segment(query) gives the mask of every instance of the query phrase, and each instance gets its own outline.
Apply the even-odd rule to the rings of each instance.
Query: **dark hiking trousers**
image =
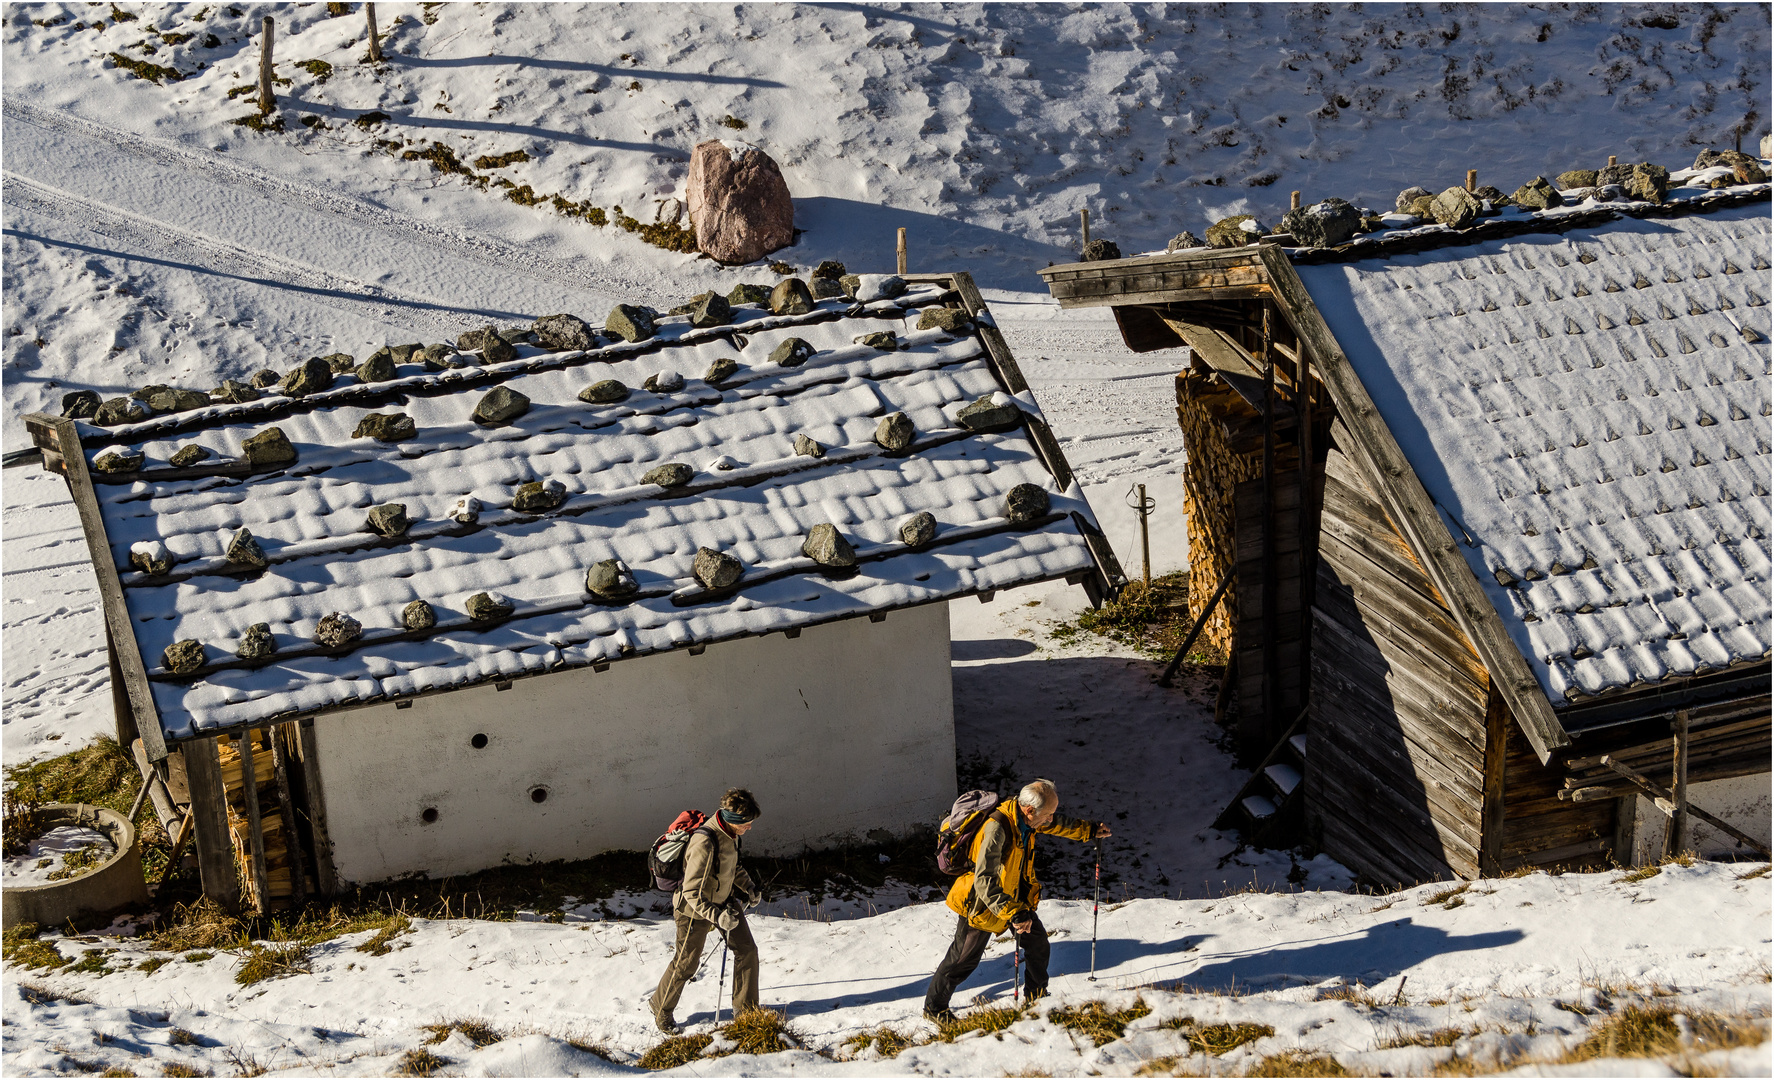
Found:
[[[927,992],[924,1009],[928,1013],[939,1013],[948,1009],[954,990],[975,971],[987,945],[994,935],[989,931],[972,928],[964,916],[958,916],[958,926],[953,940],[945,956],[935,971]],[[1023,953],[1025,1000],[1031,1000],[1046,994],[1050,948],[1046,931],[1038,916],[1032,916],[1030,931],[1016,936]]]

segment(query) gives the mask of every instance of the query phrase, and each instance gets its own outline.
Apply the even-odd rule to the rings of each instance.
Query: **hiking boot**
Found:
[[[925,1018],[939,1025],[954,1023],[957,1019],[956,1014],[950,1009],[945,1009],[939,1010],[925,1010],[923,1014]]]
[[[669,1014],[662,1015],[655,1013],[654,1017],[656,1026],[660,1031],[668,1035],[677,1035],[680,1030],[673,1017]]]

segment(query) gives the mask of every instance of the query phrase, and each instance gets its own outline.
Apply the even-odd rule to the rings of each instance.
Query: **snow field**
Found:
[[[1053,1075],[1130,1075],[1156,1059],[1184,1056],[1176,1069],[1234,1075],[1286,1050],[1331,1056],[1354,1074],[1422,1075],[1454,1055],[1480,1061],[1551,1060],[1582,1041],[1611,1013],[1633,1002],[1768,1020],[1768,876],[1758,865],[1671,864],[1641,881],[1616,872],[1423,885],[1386,896],[1251,891],[1195,900],[1138,899],[1102,907],[1095,984],[1088,983],[1092,905],[1087,901],[1049,901],[1041,911],[1053,937],[1053,997],[1008,1029],[846,1062],[852,1037],[885,1025],[920,1040],[934,1031],[918,1014],[928,976],[953,931],[954,915],[937,903],[836,922],[755,913],[764,1005],[784,1011],[804,1050],[684,1066],[687,1074],[997,1075],[1035,1068]],[[614,1067],[568,1044],[596,1045],[622,1066],[659,1042],[645,1002],[672,949],[671,920],[653,915],[607,918],[595,903],[568,910],[563,923],[416,920],[384,956],[358,951],[368,932],[310,946],[303,973],[238,987],[239,958],[225,950],[194,962],[175,957],[148,974],[138,969],[153,953],[135,938],[104,939],[111,975],[32,974],[11,966],[3,977],[10,1025],[3,1063],[10,1074],[66,1070],[65,1059],[144,1071],[174,1062],[227,1072],[231,1053],[287,1075],[383,1075],[430,1037],[423,1026],[474,1019],[512,1037],[477,1051],[461,1034],[431,1048],[459,1075],[594,1075]],[[1097,1000],[1124,1010],[1139,999],[1152,1010],[1102,1048],[1053,1021],[1050,1009]],[[1012,964],[1008,941],[994,943],[955,1001],[1009,1002]],[[711,1031],[719,959],[712,947],[677,1016],[691,1033]],[[1211,1060],[1189,1049],[1188,1031],[1212,1024],[1255,1024],[1274,1031]],[[1767,1045],[1705,1056],[1700,1063],[1730,1074],[1768,1075]],[[78,957],[86,940],[50,939],[66,955]],[[174,1028],[196,1035],[196,1045],[173,1045]],[[80,1002],[50,1000],[45,993],[78,995]]]

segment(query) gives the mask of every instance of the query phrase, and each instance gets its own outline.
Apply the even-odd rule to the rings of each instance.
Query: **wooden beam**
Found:
[[[121,665],[119,661],[114,635],[108,625],[105,630],[108,669],[111,686],[111,694],[118,744],[126,748],[140,739]]]
[[[1353,438],[1346,449],[1423,565],[1433,584],[1446,600],[1454,618],[1485,663],[1512,714],[1543,765],[1571,741],[1541,687],[1435,509],[1433,503],[1284,252],[1272,244],[1259,249],[1284,314],[1304,347],[1309,349],[1341,419]]]
[[[254,890],[254,908],[257,914],[263,915],[269,910],[269,901],[265,850],[258,795],[258,781],[253,740],[254,729],[249,727],[236,738],[241,753],[243,805],[248,827],[250,872]]]
[[[228,824],[226,800],[215,738],[202,738],[185,743],[183,749],[192,801],[191,808],[203,893],[226,912],[236,915],[240,908],[239,881]]]
[[[1261,337],[1264,371],[1262,476],[1262,628],[1261,633],[1262,663],[1262,731],[1264,743],[1273,742],[1280,707],[1277,644],[1279,609],[1278,551],[1275,462],[1276,369],[1272,349],[1272,307],[1265,302],[1262,313]]]
[[[1502,873],[1502,851],[1505,828],[1506,792],[1505,786],[1509,724],[1508,709],[1492,679],[1487,696],[1484,752],[1480,863],[1482,874],[1496,876]]]
[[[79,516],[98,585],[107,632],[128,699],[131,717],[151,762],[163,761],[167,755],[166,742],[123,592],[75,421],[38,413],[23,418],[34,442],[44,450],[46,466],[53,461],[66,480]]]
[[[283,724],[267,728],[273,759],[274,771],[278,792],[279,808],[292,883],[291,902],[299,906],[305,899],[305,871],[288,773],[285,734],[289,725]]]
[[[314,846],[316,884],[321,896],[335,895],[337,889],[325,808],[324,787],[319,766],[312,719],[296,721],[299,734],[298,748],[302,769],[310,828]]]
[[[1604,756],[1604,763],[1630,781],[1652,798],[1653,804],[1665,813],[1673,816],[1675,810],[1674,793],[1656,784],[1630,768]],[[1771,855],[1769,847],[1760,841],[1697,807],[1687,806],[1686,810],[1715,828],[1765,856]],[[1578,793],[1572,793],[1572,801],[1586,801],[1577,797]]]
[[[1678,709],[1673,725],[1673,770],[1672,784],[1674,809],[1670,819],[1664,850],[1665,857],[1673,857],[1681,851],[1687,829],[1688,806],[1687,797],[1689,754],[1689,709]]]
[[[1244,301],[1265,299],[1273,294],[1267,285],[1239,285],[1190,289],[1157,287],[1122,293],[1077,296],[1054,294],[1062,309],[1128,305],[1156,305],[1180,302],[1223,300],[1237,300]]]

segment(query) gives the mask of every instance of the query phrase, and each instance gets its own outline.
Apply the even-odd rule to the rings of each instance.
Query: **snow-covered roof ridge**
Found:
[[[1535,211],[1521,211],[1483,218],[1463,229],[1432,222],[1412,227],[1359,235],[1341,245],[1326,248],[1284,247],[1291,262],[1301,265],[1368,259],[1391,253],[1470,244],[1534,233],[1553,233],[1598,226],[1621,217],[1663,218],[1700,213],[1769,200],[1774,185],[1765,183],[1701,190],[1689,195],[1673,194],[1661,204],[1638,200],[1603,202],[1591,198],[1575,205]]]
[[[924,309],[979,302],[974,293],[925,284],[890,304],[828,304],[803,317],[750,316],[707,332],[664,321],[656,342],[526,356],[499,364],[194,411],[100,433],[147,459],[140,471],[94,475],[92,489],[163,729],[173,739],[333,708],[802,627],[1048,580],[1106,576],[1094,548],[1101,531],[985,313],[921,330]],[[274,425],[296,458],[248,468],[239,446]],[[476,405],[497,388],[530,400],[526,412],[498,425],[475,420]],[[362,420],[396,410],[410,421],[391,442],[369,434]],[[610,378],[636,388],[618,402],[580,398],[587,382]],[[164,468],[175,452],[194,445],[210,452],[197,468]],[[710,576],[707,551],[738,560],[737,581]],[[323,619],[347,614],[348,630],[321,635]]]
[[[1305,260],[1298,273],[1519,649],[1555,706],[1768,661],[1774,636],[1770,607],[1770,350],[1768,186],[1688,200],[1663,210],[1613,207],[1605,219],[1418,250],[1369,248],[1366,259]]]

